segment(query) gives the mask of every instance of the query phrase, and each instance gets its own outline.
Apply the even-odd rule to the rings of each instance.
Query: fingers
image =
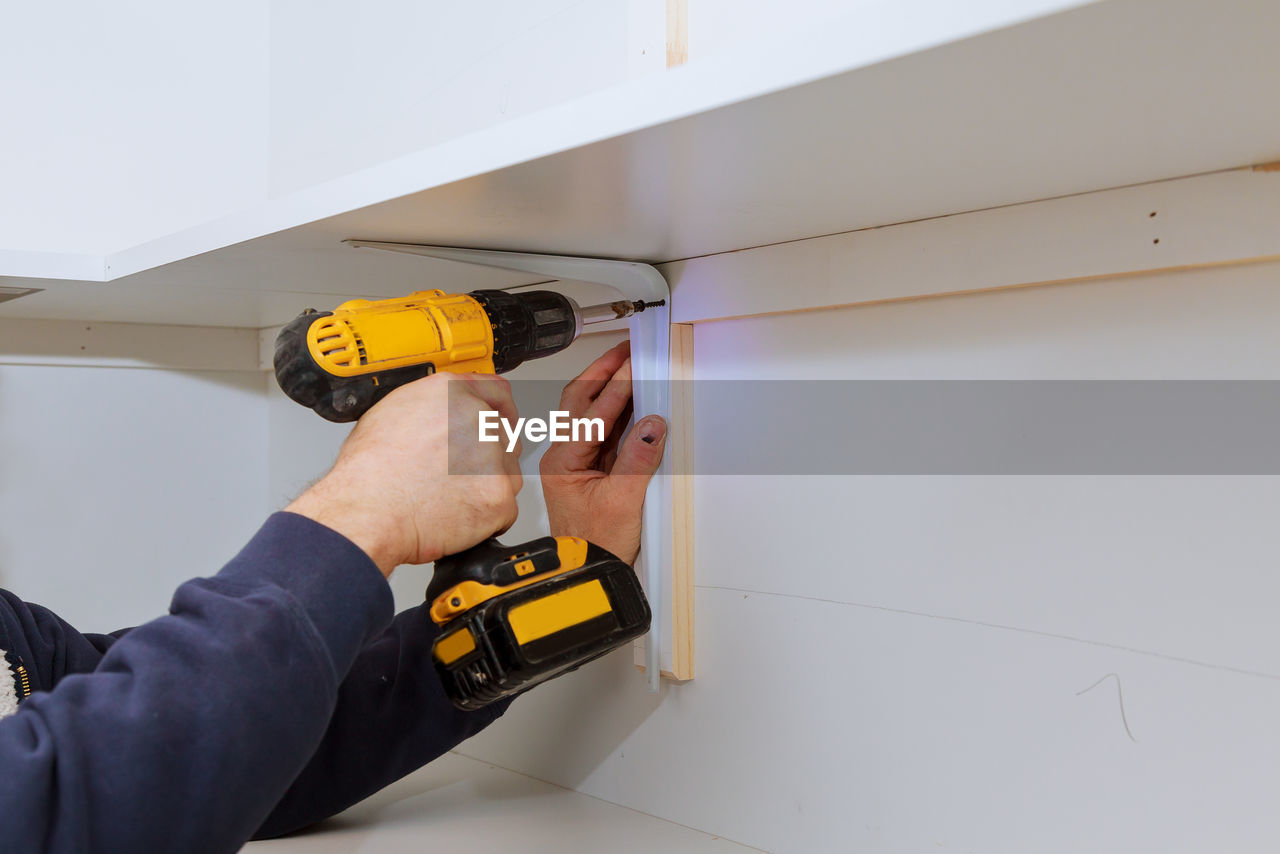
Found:
[[[515,522],[518,516],[518,504],[513,493],[510,498],[502,503],[495,515],[495,521],[497,525],[493,535],[496,536],[506,532]],[[515,492],[519,492],[519,486],[516,486]]]
[[[480,531],[480,536],[498,535],[506,531],[516,521],[518,514],[518,503],[516,497],[519,487],[510,490],[504,484],[486,476],[480,476],[469,484],[470,499],[478,515],[483,521],[485,530]]]
[[[586,412],[586,417],[603,419],[606,433],[612,430],[614,424],[632,398],[631,363],[628,357],[600,390],[597,397],[589,405]]]
[[[545,457],[543,469],[578,471],[595,468],[606,472],[612,461],[612,449],[616,445],[620,428],[626,421],[624,414],[629,412],[632,396],[632,388],[630,360],[628,356],[622,360],[614,374],[601,386],[595,399],[587,403],[585,411],[570,409],[571,417],[583,417],[600,420],[603,424],[600,431],[587,430],[584,439],[563,444],[549,451]],[[623,350],[615,348],[611,352],[622,356]]]
[[[489,410],[496,411],[500,418],[511,424],[517,422],[518,414],[509,382],[498,375],[469,373],[471,374],[448,374],[452,381],[461,383],[460,386],[450,386],[451,393],[456,390],[468,392]],[[513,465],[518,473],[518,460],[523,451],[523,439],[517,439],[514,449],[506,455],[509,474]],[[502,443],[505,448],[505,438]]]
[[[561,395],[560,408],[570,413],[570,417],[601,418],[604,426],[603,433],[610,439],[605,442],[585,441],[553,445],[543,457],[541,467],[542,474],[560,474],[605,467],[600,465],[601,447],[611,448],[619,417],[630,401],[631,391],[629,356],[631,342],[623,341],[601,355],[577,377],[566,385]]]
[[[491,408],[499,413],[500,417],[512,422],[517,419],[517,409],[512,395],[510,383],[504,378],[496,375],[470,373],[449,375],[464,382],[472,393]]]
[[[609,381],[629,358],[630,352],[630,340],[620,343],[603,354],[565,387],[561,397],[561,409],[567,410],[574,416],[581,416]]]
[[[626,430],[627,425],[630,421],[633,413],[633,401],[629,400],[626,406],[615,422],[613,428],[601,449],[598,461],[598,469],[606,473],[610,472],[617,458],[619,449]]]
[[[491,375],[471,375],[481,379],[476,385],[477,395],[484,404],[498,412],[500,417],[512,424],[518,417],[516,407],[511,394],[510,384],[504,379]],[[507,450],[507,436],[495,446],[500,449],[502,469],[511,482],[513,495],[519,492],[523,484],[523,477],[520,465],[520,458],[523,452],[523,438],[517,438],[511,450]]]
[[[665,445],[667,426],[664,419],[656,415],[650,415],[641,419],[622,442],[610,474],[610,482],[630,500],[638,504],[642,503],[645,491],[652,476],[660,465]]]
[[[518,449],[512,453],[504,452],[504,468],[511,482],[513,493],[519,493],[523,485],[523,475],[520,466]]]
[[[449,406],[455,416],[465,413],[471,434],[464,440],[469,443],[476,440],[479,413],[486,410],[495,411],[510,424],[518,417],[509,381],[495,375],[471,374],[439,374],[449,381]],[[477,447],[491,447],[490,453],[497,454],[496,467],[491,470],[493,474],[499,474],[508,482],[512,497],[523,487],[523,475],[519,465],[523,444],[519,438],[511,450],[507,450],[507,437],[500,437],[499,441],[490,446],[482,445]]]

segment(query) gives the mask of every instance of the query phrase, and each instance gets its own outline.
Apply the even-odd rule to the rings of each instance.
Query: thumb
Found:
[[[661,462],[667,434],[667,424],[661,416],[649,415],[639,420],[626,437],[619,448],[616,460],[610,472],[610,478],[619,475],[640,475],[644,477],[629,477],[628,489],[633,487],[642,494],[650,478],[657,470]]]

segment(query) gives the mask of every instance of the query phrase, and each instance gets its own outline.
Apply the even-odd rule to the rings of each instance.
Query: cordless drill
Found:
[[[433,663],[452,702],[461,709],[475,709],[572,670],[647,632],[652,614],[633,569],[609,552],[578,537],[561,535],[509,547],[492,538],[464,552],[437,560],[426,594],[431,618],[441,629],[432,649]],[[274,358],[276,379],[287,396],[336,422],[354,421],[394,388],[440,371],[505,373],[527,360],[559,353],[576,339],[585,325],[624,317],[663,303],[619,301],[583,308],[570,298],[551,291],[507,292],[487,289],[459,295],[431,289],[395,299],[347,301],[330,312],[305,311],[283,328],[277,339]]]

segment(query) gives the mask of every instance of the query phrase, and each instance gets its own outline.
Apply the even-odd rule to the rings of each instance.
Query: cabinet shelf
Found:
[[[43,287],[45,292],[0,306],[0,315],[267,327],[288,319],[307,298],[392,295],[436,283],[445,287],[508,286],[529,280],[344,247],[342,238],[456,245],[661,262],[1280,159],[1280,114],[1258,100],[1280,81],[1280,58],[1269,37],[1280,25],[1280,6],[1244,0],[1111,0],[1094,3],[1039,2],[962,4],[919,0],[862,6],[778,44],[746,46],[489,128],[102,258],[0,252],[0,283]]]
[[[316,828],[290,838],[251,843],[243,850],[257,854],[285,854],[289,852],[350,852],[356,850],[376,850],[388,853],[446,850],[452,843],[462,850],[495,851],[510,849],[526,852],[605,851],[641,854],[657,851],[685,854],[743,854],[757,850],[456,754],[449,754]]]

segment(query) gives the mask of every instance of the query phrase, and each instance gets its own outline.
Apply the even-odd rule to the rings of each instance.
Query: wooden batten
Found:
[[[668,68],[682,65],[688,61],[688,35],[687,0],[667,0],[666,7],[666,64]]]

